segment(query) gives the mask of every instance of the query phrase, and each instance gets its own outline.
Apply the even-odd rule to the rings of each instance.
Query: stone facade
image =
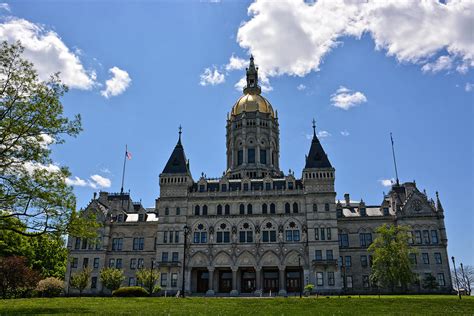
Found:
[[[159,178],[160,195],[152,209],[146,209],[139,203],[134,203],[128,194],[110,194],[102,192],[89,203],[86,211],[95,213],[103,226],[97,243],[70,237],[68,243],[70,253],[66,282],[72,273],[87,265],[93,268],[93,278],[88,293],[99,293],[103,290],[97,275],[103,266],[122,268],[126,276],[125,285],[136,285],[135,272],[141,267],[160,269],[162,290],[170,294],[181,290],[184,283],[186,292],[207,295],[260,295],[297,293],[306,284],[314,284],[317,293],[369,293],[377,291],[369,282],[371,258],[366,248],[375,237],[375,229],[384,223],[409,225],[412,229],[412,243],[418,249],[413,270],[423,279],[430,273],[439,281],[439,292],[450,292],[451,285],[444,212],[438,197],[436,203],[418,190],[414,182],[396,183],[379,205],[367,205],[362,201],[354,203],[346,193],[344,202],[336,201],[335,171],[318,139],[313,125],[314,135],[301,177],[297,178],[292,171],[285,175],[279,168],[279,129],[277,113],[260,93],[258,82],[258,71],[251,58],[244,95],[237,101],[227,119],[227,169],[220,178],[211,179],[202,174],[198,180],[193,179],[181,140],[181,130],[178,142]],[[419,283],[409,287],[412,292],[426,291]]]

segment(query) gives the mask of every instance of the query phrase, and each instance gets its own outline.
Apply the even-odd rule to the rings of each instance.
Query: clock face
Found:
[[[421,211],[422,207],[421,201],[417,200],[416,199],[413,203],[413,206],[414,210],[418,212]]]

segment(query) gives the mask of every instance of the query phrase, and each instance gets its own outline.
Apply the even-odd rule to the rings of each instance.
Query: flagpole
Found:
[[[126,164],[128,148],[127,149],[127,145],[126,144],[126,149],[124,157],[123,170],[122,176],[121,189],[120,193],[121,195],[123,194],[124,180]]]
[[[390,133],[391,142],[392,148],[392,152],[394,164],[396,177],[396,184],[399,185],[399,182],[398,173],[396,161],[394,147],[394,143],[392,135],[392,133]]]

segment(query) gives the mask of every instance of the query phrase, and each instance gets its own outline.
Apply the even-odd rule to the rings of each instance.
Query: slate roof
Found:
[[[162,173],[172,174],[185,173],[189,173],[189,170],[186,157],[185,154],[184,149],[181,143],[181,138],[179,138],[178,142],[173,151]]]
[[[316,135],[314,133],[309,153],[306,159],[305,169],[306,168],[332,168],[332,166],[319,140]]]

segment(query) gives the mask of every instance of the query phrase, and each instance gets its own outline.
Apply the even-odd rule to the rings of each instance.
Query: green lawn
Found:
[[[339,314],[356,315],[379,314],[397,314],[401,315],[416,314],[437,314],[474,315],[474,297],[464,297],[460,301],[457,296],[383,296],[379,298],[375,296],[350,297],[327,297],[294,298],[199,298],[195,297],[182,299],[170,298],[82,298],[25,299],[0,300],[0,315],[24,314],[121,314],[140,315],[147,314],[170,315],[289,315]]]

